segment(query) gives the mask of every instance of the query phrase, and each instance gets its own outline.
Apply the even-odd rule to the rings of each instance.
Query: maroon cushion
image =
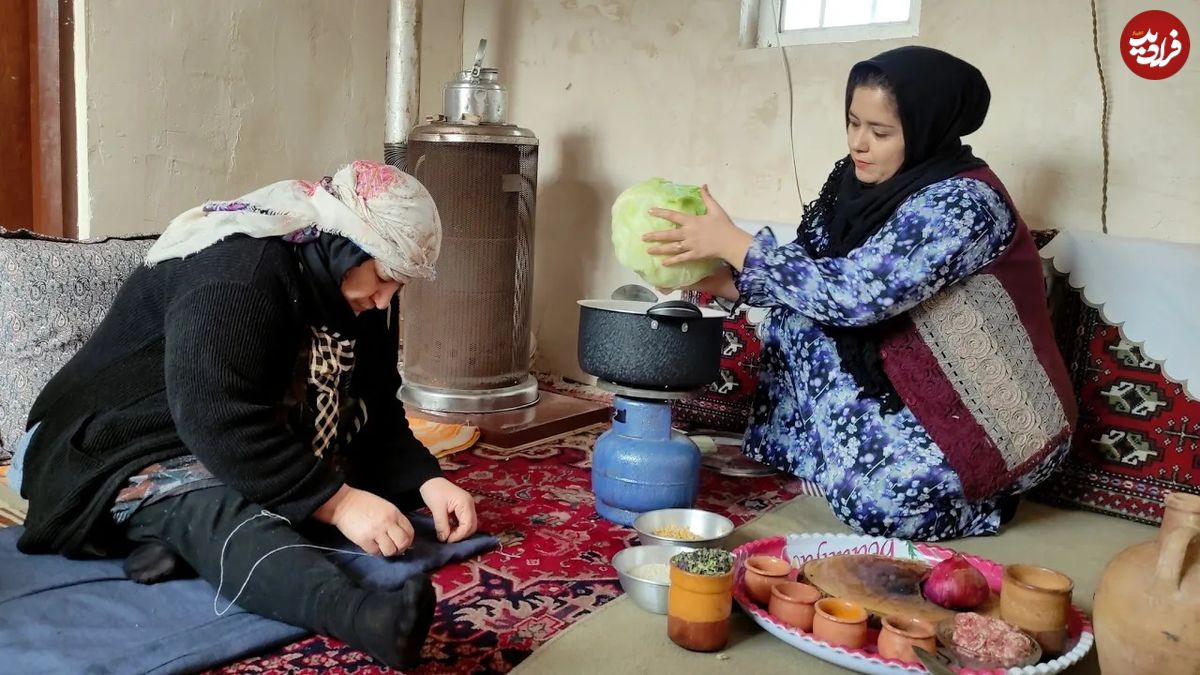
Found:
[[[757,367],[762,345],[757,338],[755,325],[750,322],[747,309],[739,309],[736,313],[724,320],[720,378],[700,396],[675,402],[673,420],[677,426],[687,430],[701,429],[741,433],[746,429],[757,385]],[[685,293],[684,298],[704,307],[718,307],[711,296],[697,293]]]
[[[1167,381],[1156,363],[1144,357],[1138,346],[1125,340],[1117,327],[1105,322],[1096,309],[1084,305],[1076,292],[1071,291],[1063,315],[1078,317],[1073,333],[1063,333],[1064,347],[1077,391],[1080,416],[1070,452],[1061,470],[1031,494],[1032,499],[1056,505],[1081,508],[1150,524],[1161,522],[1164,496],[1172,490],[1200,494],[1200,402],[1187,396],[1180,385]]]

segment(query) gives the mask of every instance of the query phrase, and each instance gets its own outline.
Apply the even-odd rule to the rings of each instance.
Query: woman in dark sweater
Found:
[[[149,582],[177,574],[184,562],[215,586],[237,589],[257,560],[264,557],[236,602],[249,611],[342,639],[396,668],[416,659],[432,619],[436,595],[427,576],[416,577],[395,593],[360,589],[317,549],[291,546],[307,542],[299,530],[315,522],[331,525],[368,553],[395,557],[409,547],[414,531],[401,509],[429,506],[441,540],[458,541],[475,532],[476,519],[472,497],[442,476],[437,462],[411,433],[396,395],[400,380],[392,298],[408,279],[431,278],[440,243],[440,222],[432,200],[420,182],[386,165],[358,161],[319,183],[286,180],[231,202],[210,202],[178,216],[151,250],[146,265],[130,276],[92,338],[47,385],[31,410],[20,487],[30,506],[21,551],[75,556],[126,556],[126,570],[134,580]]]

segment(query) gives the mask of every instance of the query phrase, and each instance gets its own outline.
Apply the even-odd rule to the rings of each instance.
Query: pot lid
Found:
[[[611,311],[628,314],[645,315],[648,309],[659,303],[655,302],[629,301],[598,299],[578,300],[577,302],[580,306],[604,311]],[[701,318],[724,318],[728,316],[725,312],[710,308],[699,308],[702,314]]]
[[[492,67],[490,68],[480,68],[477,73],[470,69],[460,71],[453,82],[465,83],[477,80],[488,82],[498,82],[498,76],[499,72],[497,68]]]

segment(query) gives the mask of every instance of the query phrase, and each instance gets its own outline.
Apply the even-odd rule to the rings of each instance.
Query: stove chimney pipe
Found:
[[[419,99],[419,39],[421,0],[389,0],[388,33],[388,49],[386,61],[386,88],[384,162],[406,171],[408,135],[417,122]]]

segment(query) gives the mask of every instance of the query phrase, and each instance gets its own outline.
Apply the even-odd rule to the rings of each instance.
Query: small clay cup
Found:
[[[815,613],[813,625],[813,635],[829,644],[842,646],[853,649],[860,649],[865,645],[868,613],[861,605],[838,598],[823,598],[815,603]]]
[[[909,663],[920,663],[913,649],[915,645],[934,655],[937,651],[936,627],[929,622],[913,617],[894,615],[882,619],[882,627],[877,643],[878,652],[882,657]]]
[[[805,632],[811,632],[813,628],[815,609],[814,605],[821,597],[821,592],[814,587],[804,583],[788,581],[774,585],[771,590],[771,597],[768,607],[768,612],[784,624]]]
[[[1061,655],[1066,648],[1068,615],[1072,597],[1073,583],[1071,578],[1056,570],[1032,565],[1018,564],[1005,566],[1000,596],[1000,611],[1002,619],[1030,633],[1040,645],[1045,655],[1052,658]]]
[[[743,582],[747,593],[754,602],[761,606],[766,606],[770,602],[772,588],[776,585],[787,581],[791,572],[791,565],[787,560],[778,557],[765,555],[755,555],[748,558],[745,563],[745,572]]]

